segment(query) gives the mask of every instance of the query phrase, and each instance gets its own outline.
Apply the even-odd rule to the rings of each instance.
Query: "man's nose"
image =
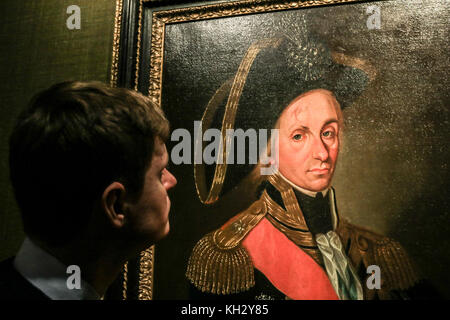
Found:
[[[174,187],[177,183],[177,181],[175,177],[169,170],[165,169],[165,178],[164,185],[166,189],[167,190],[168,190]]]
[[[327,160],[329,156],[329,153],[327,148],[321,138],[316,138],[313,142],[313,158],[317,159],[323,162]]]

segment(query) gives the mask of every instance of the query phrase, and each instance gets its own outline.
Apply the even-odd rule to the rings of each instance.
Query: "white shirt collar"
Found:
[[[14,260],[14,266],[21,275],[37,288],[50,298],[54,300],[99,300],[101,298],[90,284],[81,279],[81,289],[69,289],[67,285],[67,280],[73,273],[67,273],[67,267],[57,259],[32,242],[29,238],[26,238]]]
[[[278,173],[282,179],[286,181],[288,183],[295,189],[311,197],[315,197],[317,193],[317,192],[312,191],[302,188],[298,186],[282,175],[280,171],[278,171]],[[327,195],[329,188],[323,189],[325,190],[320,191],[324,197]]]

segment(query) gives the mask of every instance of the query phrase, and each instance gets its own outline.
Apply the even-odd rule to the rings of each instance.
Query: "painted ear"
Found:
[[[125,188],[122,183],[117,182],[113,182],[105,189],[102,195],[101,202],[102,208],[107,218],[115,228],[122,228],[125,222],[124,204],[125,192]]]

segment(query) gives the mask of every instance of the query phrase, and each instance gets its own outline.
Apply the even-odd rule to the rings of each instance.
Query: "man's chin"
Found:
[[[155,229],[151,232],[147,234],[146,238],[147,242],[147,246],[150,246],[162,239],[166,237],[169,233],[170,229],[170,224],[168,219],[164,224],[161,224],[159,228],[155,230]]]
[[[155,242],[156,242],[164,238],[169,234],[170,228],[170,224],[168,220],[167,221],[161,228],[160,228],[158,233],[154,235],[153,240]]]
[[[166,237],[169,233],[170,229],[170,223],[168,220],[167,222],[164,229],[162,236],[162,238]]]
[[[326,178],[315,181],[312,184],[311,182],[310,188],[306,188],[309,190],[314,192],[318,192],[322,191],[326,189],[330,186],[330,179]]]

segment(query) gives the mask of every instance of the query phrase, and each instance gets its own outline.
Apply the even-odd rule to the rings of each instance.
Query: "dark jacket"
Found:
[[[20,274],[15,268],[13,264],[14,257],[12,257],[0,263],[0,300],[51,300],[46,295],[35,287]]]

